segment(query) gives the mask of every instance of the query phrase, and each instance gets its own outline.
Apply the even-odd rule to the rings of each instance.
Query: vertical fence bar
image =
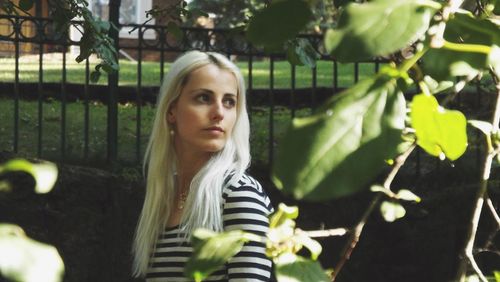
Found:
[[[380,63],[377,57],[374,62],[374,69],[375,73],[378,73],[380,68]]]
[[[253,96],[252,98],[253,82],[253,58],[251,46],[250,47],[250,53],[248,57],[248,78],[247,97],[248,112],[250,123],[252,120],[252,102]]]
[[[355,62],[357,63],[354,63],[354,83],[357,83],[359,80],[359,63]]]
[[[333,87],[335,92],[338,92],[338,66],[336,61],[333,61]]]
[[[84,157],[87,161],[89,157],[89,120],[90,116],[89,109],[89,90],[90,72],[90,68],[89,59],[87,58],[85,62],[85,74],[84,95]]]
[[[37,132],[38,130],[37,143],[37,157],[40,158],[42,157],[42,152],[43,144],[42,146],[43,128],[43,70],[43,46],[44,48],[43,41],[43,24],[41,21],[37,21],[37,28],[39,43],[39,71],[37,88],[38,94],[38,125]]]
[[[119,75],[118,71],[116,71],[108,74],[108,96],[107,119],[107,156],[108,162],[113,162],[117,160],[118,126],[118,83]],[[120,28],[119,17],[119,11],[121,0],[110,0],[109,5],[110,9],[109,14],[109,21],[115,25],[118,29]],[[109,36],[114,42],[116,50],[119,50],[119,31],[111,27],[109,31]]]
[[[67,75],[66,70],[67,72],[66,63],[66,51],[67,46],[66,44],[68,38],[64,35],[64,42],[62,56],[62,73],[61,96],[61,150],[61,159],[65,161],[66,155],[66,105],[67,101],[66,92],[66,83]]]
[[[291,117],[294,118],[296,113],[295,114],[296,108],[296,98],[295,94],[296,84],[295,78],[296,80],[296,67],[293,63],[291,66],[291,86],[290,101],[291,113]]]
[[[13,149],[14,153],[18,153],[19,149],[19,101],[20,97],[19,82],[19,64],[20,50],[19,41],[20,25],[19,18],[16,17],[14,27],[14,33],[15,39],[14,37],[15,60],[15,70],[14,93],[14,136]]]
[[[163,82],[164,72],[165,51],[165,28],[163,27],[161,28],[160,29],[159,35],[160,43],[160,82]]]
[[[137,85],[136,108],[136,161],[140,163],[141,155],[141,116],[142,94],[142,51],[143,31],[142,27],[139,27],[139,38],[137,70]]]
[[[272,54],[270,57],[270,80],[269,103],[270,107],[269,118],[269,128],[268,151],[269,155],[268,157],[268,161],[269,167],[272,167],[273,163],[274,155],[274,57]]]

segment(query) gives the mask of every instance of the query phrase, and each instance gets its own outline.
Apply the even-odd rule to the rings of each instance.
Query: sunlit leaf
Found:
[[[454,110],[446,110],[439,105],[435,97],[428,95],[420,94],[413,97],[410,116],[412,125],[415,130],[418,145],[431,155],[438,157],[444,156],[453,161],[459,158],[465,151],[467,147],[466,120],[465,116],[461,112]]]
[[[495,280],[496,282],[500,282],[500,271],[496,271],[492,272],[494,273]]]
[[[391,191],[384,187],[380,185],[373,185],[370,187],[370,191],[375,192],[381,192],[385,194],[390,197],[392,197],[392,191]]]
[[[426,6],[423,1],[413,0],[398,1],[388,0],[374,0],[362,4],[352,3],[346,6],[339,19],[337,28],[328,30],[324,40],[327,51],[331,53],[334,58],[342,62],[360,61],[378,56],[383,56],[394,52],[408,45],[423,36],[428,28],[429,23],[439,4],[435,7]]]
[[[33,240],[25,236],[21,228],[14,225],[0,224],[0,270],[2,276],[14,281],[35,282],[55,282],[62,281],[64,270],[64,264],[56,248]]]
[[[383,217],[387,222],[392,222],[405,216],[406,212],[406,211],[403,206],[402,207],[399,203],[395,202],[384,201],[380,206],[380,210]]]
[[[246,34],[247,39],[254,45],[263,46],[269,49],[279,48],[285,41],[294,37],[303,29],[312,17],[312,13],[308,3],[302,0],[283,0],[279,1],[273,1],[265,8],[255,13],[249,22]]]
[[[184,272],[187,276],[199,281],[205,278],[225,264],[228,260],[239,252],[242,248],[244,243],[251,240],[255,241],[259,241],[263,240],[259,236],[238,230],[220,233],[216,233],[205,229],[198,229],[193,233],[192,242],[194,250],[193,254],[189,259],[186,265]]]
[[[417,203],[421,201],[421,198],[416,195],[412,192],[403,188],[396,193],[396,197],[399,199],[407,201],[412,201],[417,202]]]
[[[305,247],[310,251],[312,260],[316,260],[321,253],[322,251],[322,246],[315,240],[311,238],[304,233],[302,231],[295,235],[294,242],[300,244]]]
[[[449,89],[452,87],[453,87],[454,83],[451,81],[443,81],[439,82],[435,80],[431,77],[427,75],[423,77],[423,79],[429,89],[429,90],[432,94],[436,94]]]
[[[26,160],[22,159],[15,159],[9,161],[0,167],[0,171],[22,171],[26,172],[30,174],[34,177],[36,184],[35,188],[35,192],[40,193],[47,193],[52,189],[54,185],[57,180],[58,174],[58,170],[55,164],[50,162],[46,162],[32,163]]]
[[[301,257],[294,254],[285,254],[278,258],[275,262],[276,266],[275,268],[275,272],[278,282],[328,282],[332,279],[327,275],[325,270],[323,269],[318,261],[306,259]]]
[[[381,76],[361,82],[339,95],[328,101],[319,109],[317,113],[309,117],[294,119],[292,127],[288,130],[279,145],[277,158],[273,171],[273,180],[277,187],[287,194],[292,194],[295,198],[322,201],[351,194],[364,188],[387,165],[385,160],[393,158],[396,154],[398,145],[402,142],[401,135],[404,124],[406,108],[403,94],[396,88],[396,79]]]
[[[493,128],[492,124],[488,122],[484,121],[476,120],[468,120],[468,123],[472,126],[478,129],[484,133],[485,135],[490,136],[492,132]]]
[[[283,203],[279,203],[278,209],[270,218],[270,228],[273,228],[278,226],[282,224],[287,219],[296,219],[298,216],[299,212],[298,207],[294,206],[288,206]]]
[[[450,42],[460,44],[474,44],[490,50],[491,54],[470,51],[464,47],[461,51],[442,48],[438,49],[431,49],[426,53],[422,59],[422,67],[425,73],[431,76],[438,81],[447,80],[456,76],[473,76],[477,74],[482,70],[488,69],[490,65],[500,68],[500,51],[498,47],[500,44],[500,30],[498,26],[486,19],[477,18],[467,12],[457,12],[447,23],[444,38]]]

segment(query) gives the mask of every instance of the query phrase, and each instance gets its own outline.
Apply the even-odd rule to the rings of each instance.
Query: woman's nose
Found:
[[[224,117],[224,107],[221,101],[220,101],[213,104],[212,111],[211,116],[212,114],[212,120],[219,121],[223,119]]]

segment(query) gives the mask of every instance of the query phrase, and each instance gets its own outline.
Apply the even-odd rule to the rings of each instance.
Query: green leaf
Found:
[[[101,75],[101,72],[97,70],[96,70],[92,72],[91,72],[90,76],[90,80],[92,83],[96,83],[98,82]]]
[[[342,62],[349,62],[365,60],[378,56],[384,56],[392,53],[414,42],[425,34],[432,16],[436,12],[436,8],[424,5],[423,1],[413,0],[398,1],[390,0],[376,0],[361,4],[353,3],[346,6],[340,17],[337,28],[328,30],[325,35],[325,45],[327,50],[333,57]]]
[[[385,201],[381,203],[380,209],[381,213],[384,219],[388,222],[392,222],[405,216],[406,212],[406,211],[403,206],[402,207],[399,203],[393,202]]]
[[[496,271],[492,272],[494,273],[495,280],[496,282],[500,282],[500,271]]]
[[[451,88],[455,84],[451,81],[443,81],[439,82],[435,80],[431,77],[427,75],[425,76],[424,76],[423,80],[428,87],[430,92],[433,94],[436,94],[442,92]]]
[[[283,203],[280,203],[277,211],[271,216],[270,221],[270,228],[274,228],[279,226],[283,224],[287,219],[295,219],[298,217],[299,211],[297,207],[295,206],[288,206]]]
[[[19,5],[18,5],[23,11],[28,12],[33,8],[34,4],[34,0],[19,0]]]
[[[276,265],[275,272],[278,282],[290,282],[294,281],[309,282],[327,282],[331,281],[326,272],[321,266],[318,261],[311,260],[303,258],[294,254],[287,253],[281,256],[275,261]]]
[[[404,189],[402,189],[398,191],[396,195],[396,198],[407,201],[412,201],[417,202],[417,203],[421,201],[421,198],[416,195],[412,192],[408,190]]]
[[[220,233],[216,233],[205,229],[198,229],[193,233],[192,242],[194,250],[193,255],[189,258],[184,271],[187,276],[196,280],[197,281],[201,281],[225,264],[228,260],[239,252],[242,248],[243,244],[251,240],[256,241],[261,241],[260,237],[256,235],[238,230]]]
[[[306,233],[300,232],[299,231],[294,238],[295,243],[299,244],[305,247],[310,251],[312,260],[317,260],[318,256],[321,254],[322,250],[322,246],[315,240],[306,235]]]
[[[411,105],[411,111],[410,116],[412,125],[415,130],[418,145],[431,155],[436,156],[441,158],[445,157],[453,161],[459,158],[465,151],[467,147],[466,118],[461,112],[454,110],[446,110],[439,105],[435,97],[422,94],[414,95]]]
[[[310,41],[306,39],[300,38],[299,39],[293,40],[288,44],[287,51],[287,60],[293,65],[297,65],[301,66],[305,65],[313,69],[316,65],[316,60],[320,58],[320,55],[309,42]]]
[[[491,2],[495,3],[494,4],[494,8],[493,6],[492,12],[497,15],[500,15],[500,1],[497,0],[495,0]]]
[[[0,224],[0,272],[2,276],[14,281],[39,282],[37,281],[55,282],[62,281],[64,270],[64,264],[56,248],[52,246],[41,243],[26,237],[23,231],[19,226],[7,224]]]
[[[394,198],[395,196],[395,194],[390,190],[380,185],[373,185],[370,187],[370,191],[375,192],[379,192],[383,193],[387,196],[391,198]]]
[[[15,159],[9,161],[0,167],[0,172],[17,171],[23,171],[28,173],[32,175],[35,180],[36,184],[35,188],[35,192],[40,193],[48,193],[54,186],[58,176],[58,171],[57,167],[54,163],[48,162],[32,163],[26,160],[22,159]]]
[[[497,25],[486,19],[476,18],[469,13],[455,13],[453,17],[447,22],[444,39],[449,42],[463,44],[473,44],[481,46],[486,50],[489,49],[490,53],[473,52],[464,47],[460,50],[450,50],[445,48],[435,49],[431,49],[422,57],[422,67],[424,72],[439,81],[444,80],[448,80],[455,76],[472,76],[477,75],[480,71],[488,69],[490,65],[500,68],[500,54],[498,48],[500,45],[500,30]]]
[[[478,129],[483,132],[486,136],[490,136],[492,132],[493,128],[492,124],[488,122],[484,121],[476,120],[469,120],[468,123],[472,126]]]
[[[311,7],[304,0],[282,0],[280,1],[273,1],[265,8],[255,13],[249,22],[246,34],[247,39],[253,44],[259,46],[263,46],[269,49],[275,49],[281,47],[286,40],[294,38],[306,25],[312,17]]]
[[[298,199],[322,201],[351,194],[362,189],[379,174],[386,165],[385,160],[393,158],[396,154],[398,145],[403,141],[401,137],[406,111],[405,101],[403,95],[396,87],[396,79],[385,76],[379,76],[361,82],[330,100],[315,114],[309,117],[294,119],[292,126],[285,134],[278,147],[277,159],[273,168],[273,180],[278,188]]]

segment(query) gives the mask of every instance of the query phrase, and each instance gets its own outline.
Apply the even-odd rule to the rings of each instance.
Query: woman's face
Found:
[[[171,106],[167,117],[169,122],[175,129],[174,141],[176,150],[180,153],[186,152],[193,153],[210,153],[217,152],[223,149],[228,139],[231,135],[237,116],[237,105],[238,101],[237,92],[237,81],[235,76],[231,72],[221,69],[213,64],[209,64],[193,71],[189,74],[187,83],[182,89],[179,97]]]

